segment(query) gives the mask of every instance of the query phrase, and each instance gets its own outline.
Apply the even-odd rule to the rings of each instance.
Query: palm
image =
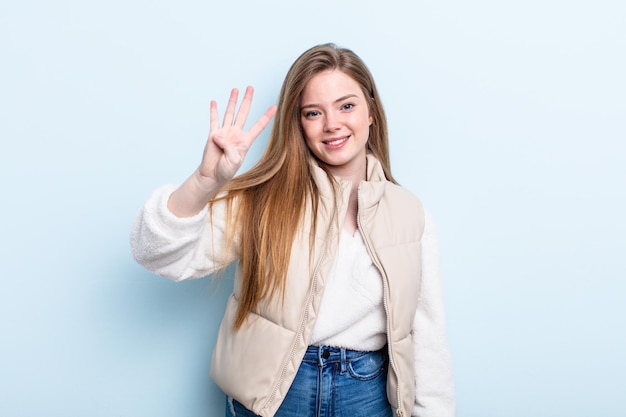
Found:
[[[248,131],[243,130],[249,111],[253,95],[253,87],[248,87],[238,111],[235,113],[238,96],[238,90],[232,89],[222,125],[220,127],[216,101],[211,101],[210,131],[199,172],[201,176],[222,184],[230,180],[241,166],[248,150],[256,138],[269,123],[276,110],[275,106],[271,106],[261,118],[260,117]]]

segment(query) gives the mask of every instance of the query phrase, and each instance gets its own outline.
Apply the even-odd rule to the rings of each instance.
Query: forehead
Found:
[[[348,95],[356,95],[361,96],[363,95],[361,87],[357,81],[343,71],[334,69],[323,71],[315,75],[309,80],[305,86],[301,97],[303,102],[311,100],[316,101],[333,101],[334,99]]]

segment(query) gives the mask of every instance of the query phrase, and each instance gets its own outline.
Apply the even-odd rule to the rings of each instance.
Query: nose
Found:
[[[324,126],[325,131],[330,132],[338,130],[341,127],[340,118],[336,115],[331,112],[330,112],[326,114]]]

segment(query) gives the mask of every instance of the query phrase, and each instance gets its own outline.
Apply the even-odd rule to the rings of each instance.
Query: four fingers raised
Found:
[[[238,111],[235,111],[239,93],[238,89],[234,88],[231,91],[222,125],[221,127],[235,126],[241,129],[244,128],[250,110],[252,99],[254,94],[254,90],[252,86],[248,86],[246,90]],[[248,131],[255,137],[268,125],[276,111],[276,106],[272,105],[265,113]],[[220,128],[219,121],[219,115],[216,100],[210,101],[210,131],[215,132]]]
[[[217,103],[213,100],[210,104],[210,130],[209,137],[201,165],[201,171],[207,173],[205,176],[210,176],[224,180],[231,178],[242,163],[249,148],[256,138],[269,124],[276,111],[276,106],[271,106],[252,126],[246,133],[244,128],[250,109],[254,91],[252,87],[247,87],[239,109],[237,109],[238,89],[232,89],[221,127]]]

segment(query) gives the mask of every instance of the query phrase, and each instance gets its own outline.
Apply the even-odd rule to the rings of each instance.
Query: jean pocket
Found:
[[[258,417],[258,415],[247,409],[240,403],[231,397],[227,397],[227,402],[226,417]]]
[[[355,359],[351,359],[348,363],[348,369],[350,376],[358,380],[370,380],[375,378],[382,374],[386,369],[386,361],[379,352],[372,352]]]

